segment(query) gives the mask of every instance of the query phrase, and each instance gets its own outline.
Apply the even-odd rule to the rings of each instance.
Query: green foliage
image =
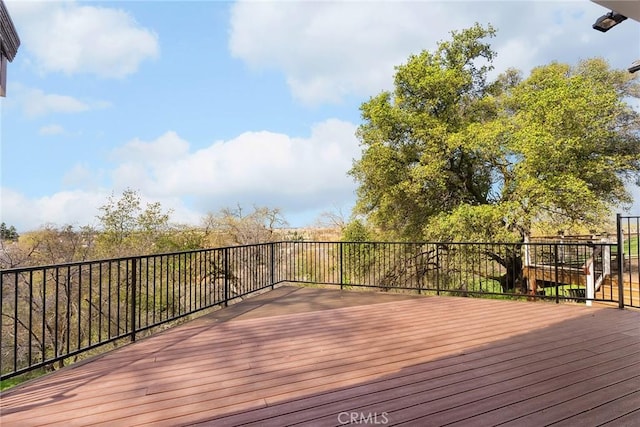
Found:
[[[624,252],[626,256],[638,257],[640,250],[640,237],[636,236],[634,236],[625,242],[624,247]]]
[[[626,257],[638,257],[640,252],[640,236],[625,236],[623,242],[623,252]],[[614,245],[611,249],[613,254],[618,254],[618,247]]]
[[[285,234],[284,239],[284,240],[289,241],[298,242],[302,242],[306,239],[305,238],[303,234],[296,230],[292,231],[290,231]]]
[[[518,236],[511,232],[503,226],[503,219],[509,215],[508,204],[498,205],[474,205],[462,204],[450,212],[441,212],[430,219],[429,226],[425,230],[425,236],[427,240],[441,242],[459,241],[478,242],[514,242],[519,240]]]
[[[513,112],[503,113],[495,123],[506,123],[503,134],[510,137],[505,145],[508,155],[499,159],[509,166],[502,179],[513,183],[511,189],[503,189],[499,200],[513,202],[512,223],[526,232],[533,222],[550,223],[559,230],[577,225],[601,227],[614,205],[632,202],[624,185],[640,172],[640,117],[626,102],[625,98],[639,96],[638,85],[628,73],[610,69],[605,60],[593,59],[580,62],[576,67],[555,63],[534,69],[530,77],[504,96],[504,102]]]
[[[446,276],[440,279],[446,282],[442,285],[447,288],[443,293],[453,296],[459,296],[477,298],[500,299],[514,299],[511,295],[500,294],[504,292],[499,281],[480,277],[474,277],[472,280],[464,281],[461,285],[455,277],[446,284],[447,278]]]
[[[201,249],[206,247],[206,235],[203,230],[194,227],[183,225],[174,225],[169,232],[162,234],[158,242],[158,246],[170,252],[193,250]]]
[[[16,241],[19,239],[19,235],[17,232],[16,228],[12,225],[8,227],[7,227],[5,222],[0,223],[0,240],[7,240]]]
[[[32,379],[37,378],[47,373],[46,369],[36,369],[24,374],[0,381],[0,391],[8,389],[24,382]]]
[[[356,283],[363,283],[365,276],[375,261],[376,257],[374,244],[370,243],[374,236],[372,231],[368,228],[362,220],[358,218],[354,218],[344,226],[341,240],[348,243],[343,244],[343,281],[345,284]]]
[[[176,248],[167,237],[170,230],[169,222],[171,211],[164,212],[159,202],[149,203],[143,209],[139,194],[134,190],[126,189],[118,200],[113,195],[109,197],[107,203],[99,208],[101,214],[96,217],[100,220],[101,230],[98,236],[98,246],[101,254],[108,257],[150,253],[158,253]]]
[[[372,240],[373,235],[372,231],[368,228],[361,219],[354,219],[347,223],[343,230],[342,237],[341,241],[348,242],[367,242]]]
[[[18,241],[7,244],[4,239],[0,240],[0,248],[3,252],[0,262],[0,268],[8,268],[72,262],[101,258],[114,258],[126,256],[199,249],[204,247],[206,235],[204,231],[196,228],[169,224],[170,211],[165,211],[159,202],[150,203],[143,207],[138,193],[132,190],[126,190],[118,200],[112,196],[100,209],[99,218],[101,225],[98,229],[88,226],[77,227],[72,225],[57,226],[52,224],[44,225],[41,229],[23,234]],[[5,228],[10,235],[13,227]]]
[[[491,83],[486,80],[495,54],[484,40],[494,35],[493,27],[476,26],[453,34],[450,41],[441,42],[434,52],[424,51],[396,69],[394,93],[383,92],[361,105],[363,122],[357,133],[364,151],[350,172],[359,184],[356,213],[363,214],[387,237],[400,239],[483,240],[521,241],[536,225],[564,229],[579,226],[601,228],[612,207],[632,201],[624,185],[640,177],[640,117],[625,101],[640,96],[640,85],[627,72],[612,69],[601,59],[585,60],[574,66],[556,63],[538,67],[525,80],[517,70],[508,70]]]
[[[483,203],[487,199],[488,182],[486,169],[480,160],[470,152],[465,152],[453,136],[485,114],[480,103],[486,74],[490,69],[490,62],[495,54],[482,39],[493,36],[495,30],[477,25],[472,28],[452,35],[453,41],[441,43],[435,52],[424,51],[418,55],[411,56],[406,64],[397,67],[394,95],[385,91],[361,106],[364,123],[359,129],[358,134],[364,149],[361,159],[355,162],[351,173],[360,184],[356,212],[366,214],[383,233],[408,240],[419,240],[428,219],[442,211],[447,211],[462,203]]]

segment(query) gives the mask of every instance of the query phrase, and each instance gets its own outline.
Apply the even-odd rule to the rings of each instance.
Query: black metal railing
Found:
[[[612,244],[605,242],[561,243],[420,243],[367,242],[283,242],[278,245],[284,252],[283,276],[288,282],[329,284],[343,287],[406,290],[439,294],[475,296],[495,296],[513,298],[529,297],[542,299],[615,302],[609,290],[602,286],[605,275],[610,276],[611,250]],[[587,286],[593,282],[592,296],[587,297]]]
[[[2,318],[0,325],[1,380],[35,369],[71,363],[78,358],[128,342],[154,328],[285,282],[323,284],[354,288],[365,288],[475,297],[543,299],[556,302],[573,301],[590,303],[594,301],[618,302],[615,274],[619,245],[600,241],[512,243],[465,243],[323,242],[289,241],[233,247],[35,267],[0,270]],[[626,306],[635,306],[636,300],[624,302]]]
[[[136,335],[161,325],[272,286],[281,279],[275,276],[275,244],[254,245],[135,257],[2,270],[0,274],[2,317],[0,325],[0,370],[2,379],[38,368],[66,364],[98,347],[136,339]]]

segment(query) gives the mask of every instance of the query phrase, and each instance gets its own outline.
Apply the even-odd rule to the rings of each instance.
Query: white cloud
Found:
[[[112,151],[110,160],[115,164],[111,170],[98,170],[80,163],[66,173],[62,183],[69,189],[46,197],[28,198],[8,188],[2,188],[1,219],[23,230],[34,229],[46,223],[83,225],[96,223],[95,216],[113,190],[116,196],[127,187],[138,190],[143,201],[159,201],[165,209],[173,209],[172,221],[195,224],[208,212],[240,204],[247,207],[255,205],[281,208],[287,218],[296,218],[313,211],[327,210],[327,206],[343,206],[352,204],[355,188],[353,180],[346,175],[360,151],[356,137],[354,124],[334,119],[330,119],[313,126],[309,137],[301,138],[265,131],[244,133],[229,141],[217,141],[204,148],[195,150],[175,132],[169,131],[152,141],[133,140]],[[104,188],[104,178],[109,180],[109,191]]]
[[[70,96],[55,94],[46,94],[42,91],[38,89],[31,89],[24,93],[23,102],[24,111],[28,117],[42,116],[51,113],[76,113],[89,110],[89,105],[82,101]],[[17,94],[16,96],[21,96]]]
[[[26,116],[32,118],[48,115],[54,113],[62,113],[69,114],[110,107],[111,103],[104,101],[81,100],[71,96],[50,93],[46,93],[40,89],[30,88],[15,83],[12,104],[17,104],[23,111]]]
[[[93,169],[84,164],[76,164],[72,169],[66,172],[62,178],[62,182],[65,187],[90,191],[94,191],[99,188],[99,182],[101,178],[102,171]]]
[[[178,136],[177,132],[169,131],[152,142],[146,142],[137,138],[114,150],[112,156],[114,160],[125,162],[145,163],[158,167],[162,167],[176,159],[188,154],[189,147],[189,143]]]
[[[186,196],[192,198],[199,209],[204,211],[213,210],[238,203],[265,205],[290,209],[313,208],[352,200],[355,186],[351,178],[346,175],[351,166],[352,159],[359,155],[359,149],[355,134],[356,126],[350,123],[332,119],[315,125],[309,138],[293,138],[286,135],[270,132],[246,132],[229,141],[218,141],[205,148],[194,151],[190,150],[188,142],[182,139],[174,132],[168,132],[154,141],[146,142],[136,139],[115,150],[112,156],[118,163],[111,176],[115,188],[133,187],[152,197],[173,197]]]
[[[73,1],[37,2],[28,2],[8,1],[7,5],[21,37],[22,45],[20,49],[32,55],[35,63],[42,72],[62,72],[66,74],[89,73],[108,78],[120,78],[136,72],[143,60],[155,58],[159,55],[158,36],[152,31],[143,27],[128,13],[120,9],[81,5]]]
[[[2,221],[15,226],[20,232],[29,231],[50,223],[60,225],[70,224],[79,226],[95,224],[96,220],[97,208],[103,204],[106,199],[106,195],[98,192],[88,192],[80,190],[58,192],[52,195],[38,198],[28,198],[17,192],[4,187],[0,189],[2,198],[0,202]]]
[[[58,135],[62,135],[66,133],[65,128],[58,124],[52,124],[50,125],[44,126],[40,128],[38,133],[41,135],[47,136]]]
[[[344,2],[242,2],[235,3],[232,9],[229,47],[233,55],[244,60],[253,67],[259,68],[263,67],[281,69],[286,75],[287,81],[295,97],[307,103],[327,101],[337,101],[351,92],[368,92],[390,84],[392,80],[393,66],[406,59],[406,54],[420,47],[424,41],[424,20],[416,10],[441,9],[439,5],[414,2],[412,7],[392,2]]]
[[[60,191],[48,196],[29,198],[20,193],[5,187],[0,187],[0,217],[1,221],[16,227],[19,233],[35,230],[47,224],[82,226],[99,226],[98,216],[100,207],[104,205],[112,194],[119,196],[117,192],[113,193],[104,189],[80,189],[64,191]],[[198,224],[202,217],[200,213],[185,207],[183,201],[178,198],[166,197],[150,198],[141,193],[141,200],[143,204],[159,201],[164,209],[172,211],[172,220],[179,223],[192,224]]]
[[[475,22],[490,23],[498,29],[498,36],[490,42],[498,54],[495,64],[498,71],[514,66],[526,72],[533,67],[555,60],[569,62],[592,56],[605,56],[621,68],[636,58],[638,50],[638,32],[635,22],[604,35],[593,30],[590,25],[607,10],[588,1],[504,2],[467,1],[377,2],[258,2],[241,0],[233,5],[231,14],[229,48],[232,54],[254,68],[271,68],[283,71],[294,97],[305,103],[337,102],[347,95],[367,96],[391,88],[394,66],[404,63],[410,54],[434,48],[438,41],[449,38],[449,31],[470,27]]]

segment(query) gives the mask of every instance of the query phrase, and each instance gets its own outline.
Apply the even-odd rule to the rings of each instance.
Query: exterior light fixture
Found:
[[[634,73],[640,70],[640,59],[635,61],[634,61],[628,69],[629,73]]]
[[[596,20],[592,27],[598,31],[605,32],[612,28],[621,22],[627,19],[627,17],[616,12],[611,11],[607,14],[602,16]]]

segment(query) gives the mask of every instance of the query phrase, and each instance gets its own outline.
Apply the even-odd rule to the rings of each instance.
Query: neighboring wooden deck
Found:
[[[1,394],[1,425],[104,425],[114,426],[199,424],[218,426],[249,424],[259,426],[308,425],[312,426],[339,425],[353,418],[373,424],[430,426],[447,424],[477,426],[501,424],[517,426],[568,425],[640,425],[640,312],[579,305],[447,297],[418,297],[283,287],[75,366]]]
[[[624,303],[628,306],[632,306],[634,309],[640,307],[640,284],[627,281],[625,281],[623,287]],[[618,301],[619,297],[617,278],[612,279],[606,279],[602,284],[600,289],[596,293],[596,299],[611,299],[615,301]],[[617,305],[617,302],[614,304]]]

